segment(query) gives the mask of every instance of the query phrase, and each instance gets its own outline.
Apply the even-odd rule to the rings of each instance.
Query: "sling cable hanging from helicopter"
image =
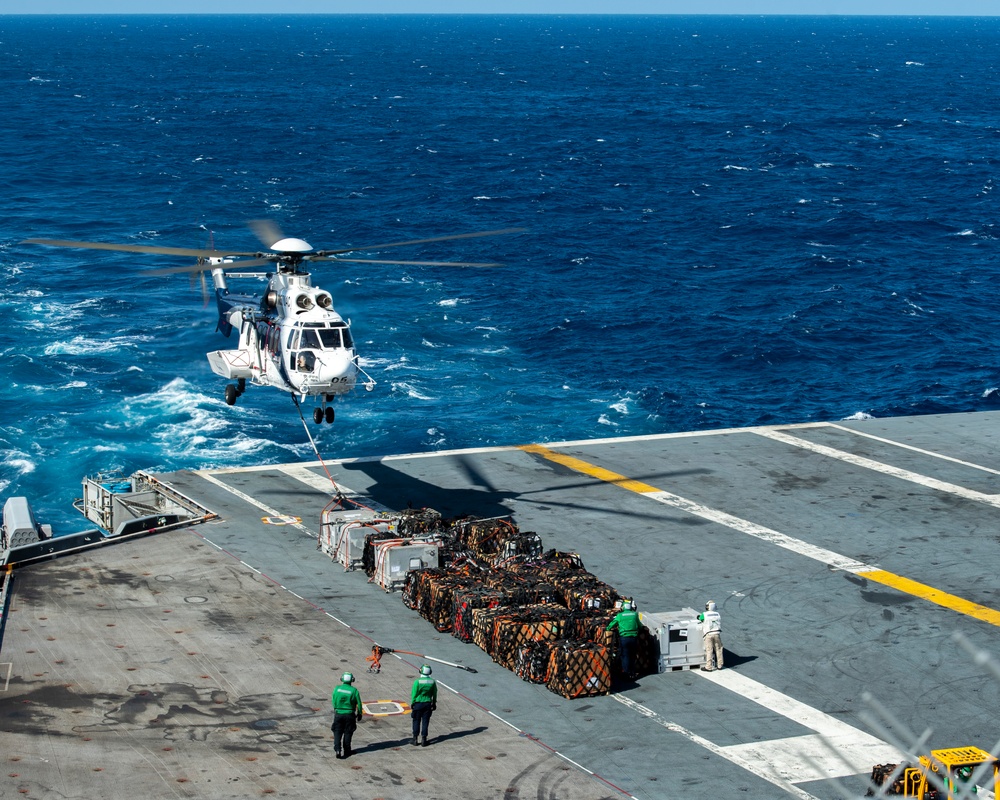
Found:
[[[301,405],[297,396],[293,394],[292,399],[295,405],[303,425],[304,430],[309,441],[319,462],[335,490],[334,497],[324,510],[324,512],[332,507],[342,507],[345,501],[356,507],[371,511],[372,509],[357,501],[345,496],[341,488],[333,477],[319,451],[316,443],[309,430],[308,424],[302,412]]]
[[[308,424],[302,412],[301,405],[297,396],[293,394],[292,398],[302,422],[307,437],[319,462],[334,488],[336,493],[333,500],[324,511],[328,510],[331,505],[342,506],[345,501],[357,507],[372,510],[362,504],[345,496],[342,490],[330,472],[318,449],[317,445],[309,430]]]

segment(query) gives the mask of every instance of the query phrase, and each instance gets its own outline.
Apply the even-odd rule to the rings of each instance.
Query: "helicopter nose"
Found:
[[[321,382],[348,388],[353,387],[357,373],[357,367],[349,351],[324,353],[323,362],[318,376]]]

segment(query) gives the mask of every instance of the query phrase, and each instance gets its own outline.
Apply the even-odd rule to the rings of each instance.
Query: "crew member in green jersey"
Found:
[[[423,746],[427,746],[427,741],[429,721],[433,711],[436,710],[437,692],[436,680],[431,677],[432,669],[428,664],[420,667],[420,675],[414,682],[411,694],[412,744],[417,746],[419,734]]]
[[[363,714],[362,701],[358,690],[353,686],[354,680],[353,673],[346,672],[341,676],[342,683],[333,690],[331,701],[333,709],[334,718],[331,728],[334,735],[335,755],[337,759],[348,758],[352,753],[351,742],[358,723],[362,718]]]
[[[618,632],[622,676],[630,681],[637,676],[635,664],[635,656],[641,624],[640,618],[633,601],[623,600],[621,611],[617,614],[607,627],[608,631],[617,628]]]

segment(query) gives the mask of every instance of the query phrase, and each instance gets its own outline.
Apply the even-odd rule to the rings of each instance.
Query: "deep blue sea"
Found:
[[[65,531],[86,526],[70,505],[85,474],[281,462],[315,457],[289,395],[253,388],[231,408],[203,353],[227,346],[199,289],[184,276],[149,277],[146,269],[189,264],[168,258],[20,245],[29,236],[189,247],[259,248],[245,221],[266,217],[320,249],[522,226],[525,234],[437,243],[379,254],[408,259],[502,261],[494,270],[342,264],[313,273],[352,323],[364,366],[379,386],[338,401],[335,425],[311,426],[323,456],[333,458],[845,418],[996,409],[1000,362],[996,341],[1000,147],[1000,19],[954,18],[631,16],[8,16],[0,18],[0,243],[3,379],[0,383],[0,495],[27,494],[40,518]]]

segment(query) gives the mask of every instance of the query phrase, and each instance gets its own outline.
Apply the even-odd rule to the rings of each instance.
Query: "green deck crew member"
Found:
[[[608,632],[616,627],[618,631],[622,674],[626,679],[631,680],[637,676],[635,665],[635,655],[641,623],[638,612],[636,611],[634,602],[625,599],[622,604],[622,610],[618,613],[607,627]]]
[[[348,758],[352,753],[351,742],[358,723],[362,718],[363,714],[362,701],[358,690],[353,686],[354,680],[353,673],[345,672],[342,676],[342,683],[333,690],[331,701],[334,715],[334,720],[331,727],[334,737],[335,755],[337,759]]]
[[[418,745],[418,733],[421,737],[422,746],[427,746],[428,727],[431,714],[436,709],[437,693],[436,681],[431,677],[432,671],[430,665],[422,665],[420,669],[420,675],[414,682],[411,693],[412,745]]]

